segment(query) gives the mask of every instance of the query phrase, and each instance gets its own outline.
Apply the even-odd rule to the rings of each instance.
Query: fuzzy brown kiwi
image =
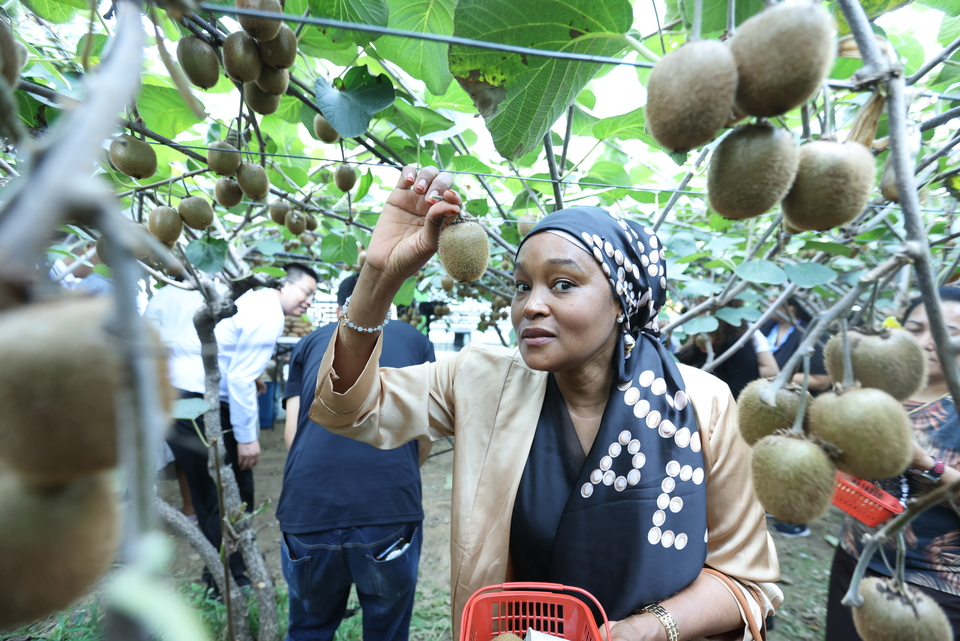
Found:
[[[832,67],[836,49],[833,20],[828,11],[818,4],[800,0],[775,5],[752,17],[739,26],[730,44],[737,65],[738,77],[735,102],[738,109],[750,115],[761,117],[777,116],[803,104],[818,90]]]
[[[277,224],[282,225],[285,223],[286,215],[291,211],[291,207],[286,202],[278,201],[271,204],[269,208],[269,213],[271,220]]]
[[[353,188],[357,180],[357,174],[356,170],[352,165],[342,164],[336,169],[334,177],[336,186],[342,191],[346,192]]]
[[[280,29],[281,20],[240,14],[237,19],[244,31],[257,40],[267,41],[276,37]],[[254,10],[264,12],[271,12],[281,14],[283,10],[280,0],[236,0],[237,8]]]
[[[306,227],[308,231],[312,231],[316,230],[318,226],[318,222],[317,218],[313,214],[305,213],[306,223]]]
[[[240,82],[253,82],[258,78],[262,70],[262,63],[255,40],[244,31],[238,31],[227,36],[222,45],[223,64],[226,74],[231,78]]]
[[[15,38],[11,29],[4,20],[0,19],[0,75],[2,75],[13,90],[17,89],[20,73],[21,65],[21,55],[17,45],[18,41]]]
[[[0,314],[0,405],[5,409],[0,415],[0,462],[31,482],[49,484],[68,482],[117,465],[115,397],[128,374],[117,337],[106,329],[113,316],[111,302],[108,298],[78,298],[22,306]],[[158,390],[169,412],[173,394],[167,376],[166,351],[151,331],[150,340],[144,347],[154,359]]]
[[[176,53],[178,61],[188,79],[195,85],[203,89],[208,89],[216,85],[220,76],[220,62],[215,50],[207,43],[194,36],[184,36],[178,41]]]
[[[518,232],[521,238],[525,237],[532,229],[538,220],[536,216],[529,214],[523,214],[518,219]]]
[[[479,223],[471,220],[452,224],[445,228],[440,234],[438,250],[442,264],[449,275],[457,281],[466,282],[477,280],[482,276],[486,269],[489,258],[489,241],[485,232]]]
[[[147,227],[151,234],[160,241],[168,244],[176,242],[182,231],[183,223],[178,210],[165,206],[160,206],[153,209],[149,214]]]
[[[238,169],[236,178],[239,185],[244,194],[255,201],[262,201],[268,194],[270,185],[269,180],[263,168],[258,165],[250,163],[242,163]]]
[[[769,435],[758,441],[753,447],[751,464],[754,492],[766,511],[781,520],[791,523],[807,523],[823,516],[831,505],[836,479],[836,470],[826,453],[817,445],[809,439],[786,435]]]
[[[0,584],[0,628],[26,623],[62,609],[84,594],[114,561],[119,543],[119,524],[117,503],[111,475],[103,474],[90,476],[61,487],[38,487],[27,484],[13,474],[0,472],[0,522],[8,524],[0,530],[0,574],[4,579]]]
[[[799,149],[792,133],[784,129],[766,124],[752,124],[739,127],[727,135],[713,152],[708,170],[708,193],[710,204],[722,217],[737,220],[751,218],[765,213],[783,198],[791,187],[799,166]]]
[[[659,143],[670,151],[683,152],[711,141],[728,120],[733,107],[733,99],[737,84],[736,64],[729,48],[720,42],[711,40],[700,40],[688,43],[664,56],[653,68],[647,85],[648,95],[645,111],[648,129]]]
[[[885,161],[881,176],[880,187],[881,194],[887,201],[899,203],[899,195],[896,180],[896,171],[892,161],[894,155],[890,154]]]
[[[912,459],[912,426],[908,416],[898,401],[885,392],[874,388],[854,388],[820,394],[811,404],[809,416],[809,431],[823,441],[835,447],[840,452],[833,458],[837,468],[854,476],[865,479],[889,478],[902,474]]]
[[[244,84],[244,99],[250,109],[259,114],[268,115],[276,112],[280,102],[280,95],[272,95],[263,91],[255,82],[248,82]]]
[[[138,139],[128,134],[124,134],[115,139],[111,143],[109,152],[111,163],[120,172],[137,179],[149,178],[157,171],[157,157],[152,145]]]
[[[305,231],[298,236],[302,244],[306,246],[311,246],[316,240],[317,236],[309,231]]]
[[[322,115],[317,114],[314,119],[313,126],[316,137],[322,141],[328,143],[336,143],[340,138],[339,134]]]
[[[285,69],[278,69],[264,64],[260,77],[256,80],[256,86],[263,92],[272,96],[279,96],[285,93],[289,85],[289,71]]]
[[[795,228],[802,231],[816,230],[825,231],[851,221],[863,210],[867,203],[875,181],[875,165],[873,155],[859,143],[841,143],[826,141],[814,141],[800,146],[800,161],[796,179],[781,203],[785,219]]]
[[[893,578],[867,577],[860,582],[859,594],[863,599],[862,606],[852,608],[853,621],[858,634],[865,641],[897,641],[912,640],[935,641],[952,641],[954,636],[949,620],[940,606],[931,598],[912,585],[905,583],[898,585]]]
[[[281,23],[277,36],[270,40],[261,41],[257,43],[263,63],[278,69],[288,69],[295,63],[297,52],[297,38],[293,30],[288,27],[285,23]]]
[[[222,176],[231,176],[235,174],[241,163],[242,159],[238,149],[230,143],[225,141],[215,141],[209,145],[206,158],[208,166],[216,173]]]
[[[298,236],[304,233],[306,229],[306,221],[303,214],[295,210],[291,210],[286,214],[284,223],[289,232],[295,236]]]
[[[455,282],[449,275],[444,275],[441,279],[441,286],[443,290],[447,292],[451,292],[454,288]]]
[[[222,206],[229,209],[239,205],[243,198],[243,193],[237,181],[227,177],[220,177],[215,185],[214,195],[217,202]]]
[[[751,382],[742,390],[737,400],[740,432],[748,444],[753,445],[762,438],[780,430],[788,430],[792,427],[800,405],[802,388],[792,383],[785,385],[776,395],[776,405],[772,407],[762,402],[759,395],[771,385],[771,379],[761,378]],[[812,397],[807,392],[808,408]]]
[[[918,341],[907,330],[885,328],[877,335],[848,330],[854,378],[864,387],[880,389],[902,402],[927,385],[927,358]],[[837,334],[829,340],[824,350],[825,365],[832,382],[836,384],[843,382],[843,350],[842,335]]]
[[[204,198],[195,196],[191,196],[181,200],[178,206],[178,210],[183,221],[187,226],[197,230],[202,230],[206,229],[213,224],[214,213],[209,201]]]

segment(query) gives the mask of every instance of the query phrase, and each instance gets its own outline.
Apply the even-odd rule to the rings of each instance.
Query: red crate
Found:
[[[868,526],[874,527],[896,515],[902,513],[904,509],[897,498],[872,483],[838,471],[835,493],[832,501],[834,505]]]
[[[608,639],[610,635],[609,623],[604,610],[595,597],[585,590],[576,587],[549,583],[516,582],[488,586],[478,590],[468,599],[463,612],[460,631],[460,641],[490,641],[499,635],[510,632],[522,637],[529,628],[554,636],[573,641],[601,641],[593,614],[585,599],[589,599],[602,615]],[[572,596],[569,592],[579,593],[582,597]]]

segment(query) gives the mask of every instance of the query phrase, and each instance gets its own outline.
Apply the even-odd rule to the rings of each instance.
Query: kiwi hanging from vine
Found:
[[[264,200],[269,192],[270,184],[269,179],[264,169],[259,165],[251,163],[242,163],[237,171],[237,181],[243,193],[252,200],[259,202]]]
[[[769,435],[758,441],[753,447],[751,464],[754,492],[766,511],[781,520],[791,523],[807,523],[822,517],[831,505],[836,479],[836,470],[826,453],[814,441],[792,435]]]
[[[209,202],[204,198],[195,196],[191,196],[181,200],[178,206],[178,211],[183,221],[188,227],[198,230],[202,230],[206,229],[212,225],[214,217],[214,212]]]
[[[280,102],[280,95],[273,95],[263,91],[256,82],[248,82],[244,84],[244,100],[253,112],[264,115],[268,115],[276,112]]]
[[[317,114],[314,118],[313,126],[316,137],[326,143],[334,143],[340,140],[340,135],[321,114]]]
[[[278,201],[271,204],[269,208],[269,214],[272,221],[277,224],[281,225],[285,224],[287,214],[291,211],[291,207],[286,202]]]
[[[344,192],[347,192],[355,186],[357,179],[357,174],[356,170],[353,166],[346,164],[342,164],[336,169],[334,177],[337,188]]]
[[[280,29],[281,20],[242,14],[238,14],[237,19],[244,31],[257,40],[264,40],[268,41],[276,37]],[[248,9],[263,12],[282,14],[283,10],[280,0],[236,0],[236,8],[241,9]]]
[[[214,141],[208,148],[206,157],[208,166],[216,173],[222,176],[231,176],[235,174],[242,161],[241,155],[237,147],[229,142],[225,141]]]
[[[235,207],[241,203],[243,198],[243,193],[237,181],[227,177],[222,177],[217,180],[214,190],[215,200],[222,206],[228,209]]]
[[[257,44],[263,63],[277,69],[288,69],[295,63],[297,54],[297,38],[293,30],[289,28],[286,24],[281,22],[280,28],[277,35],[273,39],[264,41],[260,40]]]
[[[862,386],[883,390],[897,400],[902,402],[927,385],[927,357],[916,338],[906,330],[885,328],[875,334],[856,331],[847,331],[854,377]],[[842,383],[843,379],[843,343],[841,334],[836,334],[828,341],[824,351],[824,359],[827,372],[834,384]]]
[[[167,206],[158,206],[149,213],[147,227],[151,234],[158,240],[167,244],[175,243],[178,239],[182,231],[183,223],[182,218],[177,210]]]
[[[155,151],[151,145],[128,134],[123,134],[111,142],[109,153],[111,162],[116,169],[124,174],[137,179],[150,178],[157,170],[157,157]]]
[[[203,89],[208,89],[216,85],[220,76],[220,62],[215,50],[207,43],[194,36],[184,36],[178,41],[176,53],[178,61],[187,78],[195,85]]]
[[[948,618],[938,603],[915,587],[907,583],[898,584],[895,579],[884,577],[866,577],[861,580],[859,593],[863,600],[862,606],[852,608],[853,621],[857,632],[864,641],[952,641],[955,637]]]
[[[226,74],[231,78],[239,82],[254,82],[260,75],[263,65],[256,42],[251,36],[244,31],[239,31],[230,34],[225,39],[222,46],[223,64]]]

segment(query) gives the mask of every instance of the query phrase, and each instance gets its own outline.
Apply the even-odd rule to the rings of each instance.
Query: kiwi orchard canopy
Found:
[[[378,213],[403,164],[434,165],[454,173],[467,210],[491,242],[486,268],[474,281],[451,283],[439,261],[432,261],[396,295],[399,304],[428,300],[451,304],[453,323],[477,321],[458,312],[457,303],[471,298],[492,309],[482,320],[509,344],[509,329],[491,318],[511,296],[513,256],[530,221],[567,206],[601,207],[656,230],[669,276],[669,309],[689,309],[663,319],[663,330],[677,337],[769,318],[776,298],[796,295],[831,321],[860,306],[863,318],[889,315],[920,289],[935,313],[935,287],[957,276],[955,208],[960,178],[955,131],[960,82],[952,68],[960,19],[936,0],[920,0],[891,11],[895,3],[870,3],[868,13],[854,0],[825,8],[791,1],[764,12],[760,0],[740,1],[728,21],[726,0],[661,5],[623,0],[541,0],[532,8],[509,0],[465,0],[437,5],[346,0],[336,21],[314,0],[246,0],[203,4],[196,13],[175,3],[147,4],[148,22],[127,2],[95,4],[101,20],[92,20],[84,2],[5,3],[0,16],[0,214],[0,316],[41,297],[30,277],[38,263],[82,251],[103,235],[117,247],[135,245],[141,261],[129,270],[120,250],[92,269],[117,280],[117,328],[137,328],[130,301],[138,279],[148,288],[216,277],[230,284],[281,275],[281,265],[294,260],[315,265],[326,286],[358,267]],[[682,62],[700,49],[728,49],[735,63],[700,101],[705,84],[681,80],[703,70]],[[689,134],[682,120],[690,103],[718,114],[694,140],[667,138]],[[136,222],[114,230],[95,203]],[[948,350],[946,330],[934,312],[930,321],[942,350]],[[79,241],[49,246],[56,228],[70,230]],[[138,385],[128,395],[150,407],[151,385]],[[789,101],[771,78],[801,89]],[[354,169],[355,185],[335,176],[341,165]],[[742,345],[736,345],[703,366],[709,371]],[[776,396],[790,372],[761,392]],[[960,379],[952,367],[946,376],[959,396]],[[146,369],[133,367],[127,384],[135,384]],[[809,328],[811,340],[827,328],[825,321]],[[822,219],[835,202],[841,217]],[[817,174],[826,157],[836,169]],[[261,635],[270,635],[271,622],[262,618]],[[154,508],[137,491],[144,514]]]

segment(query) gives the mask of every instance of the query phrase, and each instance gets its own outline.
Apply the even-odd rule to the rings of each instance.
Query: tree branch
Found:
[[[873,32],[866,15],[858,0],[838,0],[838,4],[849,26],[858,46],[863,64],[862,68],[854,76],[856,83],[865,84],[882,79],[890,72],[889,62],[883,57],[876,42]]]
[[[555,201],[554,212],[563,208],[563,202],[560,182],[560,178],[553,149],[552,138],[552,132],[548,131],[544,136],[544,145],[554,194]]]
[[[960,48],[960,38],[957,38],[915,73],[905,79],[907,87],[913,85],[935,67],[951,56],[953,52]]]
[[[709,153],[709,148],[705,147],[695,161],[693,166],[684,177],[657,218],[652,227],[656,231],[658,230],[677,201],[700,165]]]

